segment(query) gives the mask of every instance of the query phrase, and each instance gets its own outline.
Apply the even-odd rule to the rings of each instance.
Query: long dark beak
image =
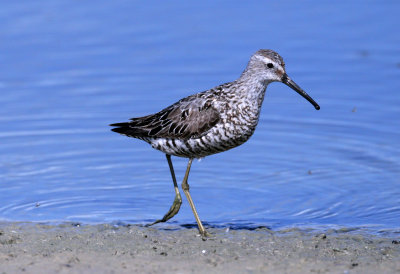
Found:
[[[285,73],[282,78],[282,82],[294,90],[303,97],[307,100],[314,106],[317,111],[318,109],[319,111],[320,107],[307,93],[303,90],[290,78],[289,78],[287,74]]]

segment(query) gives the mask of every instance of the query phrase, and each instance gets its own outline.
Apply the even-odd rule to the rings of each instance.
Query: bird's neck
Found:
[[[266,89],[269,83],[273,81],[268,81],[264,79],[258,77],[254,77],[254,74],[250,75],[245,71],[236,81],[238,85],[237,96],[250,102],[253,102],[253,107],[261,108],[264,98]],[[255,106],[254,102],[257,102]]]

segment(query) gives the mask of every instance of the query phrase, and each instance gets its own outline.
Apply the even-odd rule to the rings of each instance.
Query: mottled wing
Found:
[[[175,138],[182,139],[197,138],[205,134],[219,121],[220,117],[219,112],[213,107],[210,99],[201,98],[193,96],[190,96],[170,106],[155,114],[143,117],[136,118],[132,118],[131,122],[114,124],[110,126],[118,126],[112,130],[114,131],[129,136],[138,138],[143,137],[168,138]]]

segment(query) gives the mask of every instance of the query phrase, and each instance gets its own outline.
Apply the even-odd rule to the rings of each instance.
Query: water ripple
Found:
[[[2,32],[8,43],[1,43],[0,118],[0,218],[5,220],[28,221],[145,222],[161,217],[172,203],[174,192],[165,156],[149,147],[146,143],[116,135],[110,131],[108,124],[155,112],[187,95],[233,79],[239,75],[251,53],[259,47],[277,48],[284,55],[289,74],[317,100],[321,107],[319,112],[284,85],[272,84],[268,89],[257,130],[249,142],[228,152],[208,157],[194,163],[189,178],[192,194],[202,218],[212,225],[239,227],[284,227],[296,225],[338,227],[375,227],[383,231],[397,228],[400,211],[400,133],[399,68],[400,52],[398,48],[396,7],[390,10],[377,3],[367,3],[360,9],[357,3],[312,6],[314,13],[305,20],[298,20],[298,14],[308,14],[310,6],[304,3],[290,2],[273,5],[229,7],[232,16],[216,24],[214,20],[202,20],[212,15],[206,10],[190,4],[182,6],[176,14],[176,7],[160,1],[155,8],[144,8],[139,14],[135,6],[119,9],[120,0],[108,5],[110,13],[83,3],[78,11],[68,0],[49,5],[47,0],[24,5],[4,4],[0,12]],[[179,224],[193,224],[193,215],[185,202],[180,213],[174,220]],[[178,180],[182,179],[188,160],[173,158]],[[265,21],[284,24],[285,30],[270,28],[265,36]],[[360,19],[357,24],[343,15],[343,10],[356,13]],[[369,19],[372,11],[377,17],[386,19],[372,26]],[[192,18],[181,17],[192,12],[199,15]],[[213,9],[217,13],[225,8],[217,5]],[[282,22],[282,9],[288,14]]]

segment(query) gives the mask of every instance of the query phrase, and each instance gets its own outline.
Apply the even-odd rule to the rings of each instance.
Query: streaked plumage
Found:
[[[259,50],[251,58],[246,68],[239,78],[232,82],[223,84],[206,91],[189,96],[162,110],[158,113],[142,117],[132,118],[130,122],[112,124],[114,132],[146,141],[154,148],[165,153],[170,164],[171,173],[174,177],[170,155],[185,157],[190,159],[203,157],[230,149],[242,144],[248,140],[254,132],[258,122],[260,112],[266,89],[269,83],[276,81],[282,82],[289,86],[313,104],[315,108],[319,109],[318,104],[287,76],[283,59],[275,52],[271,50]],[[205,234],[205,231],[199,223],[200,233]],[[191,159],[188,168],[190,168]]]

